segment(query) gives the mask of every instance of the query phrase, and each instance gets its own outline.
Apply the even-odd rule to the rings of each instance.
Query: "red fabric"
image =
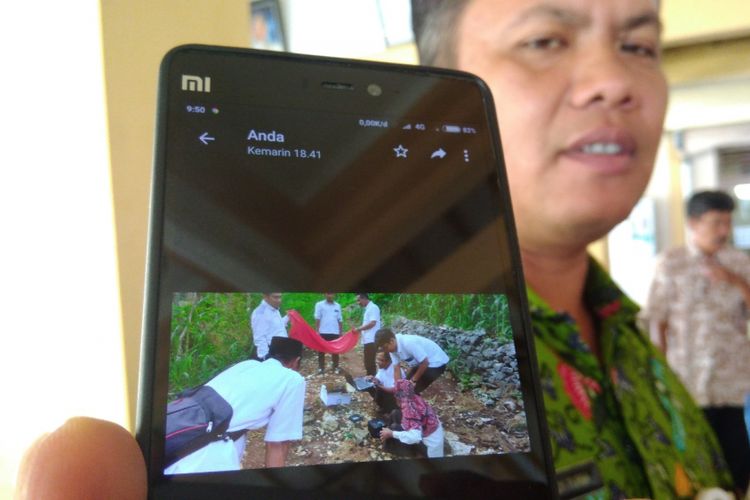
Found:
[[[308,347],[316,351],[333,354],[340,354],[348,352],[356,346],[359,339],[359,332],[354,329],[346,333],[337,339],[330,341],[324,340],[300,315],[296,310],[288,310],[287,314],[291,322],[291,327],[289,332],[289,336],[294,339],[298,340]]]

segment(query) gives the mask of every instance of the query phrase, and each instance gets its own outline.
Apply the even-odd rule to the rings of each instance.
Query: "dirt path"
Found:
[[[307,381],[304,418],[303,439],[292,444],[286,465],[309,465],[394,459],[398,458],[384,451],[380,442],[370,437],[367,431],[367,421],[377,417],[377,407],[367,392],[353,392],[351,404],[326,407],[320,399],[321,384],[337,387],[346,387],[344,375],[332,373],[330,356],[326,354],[326,373],[318,375],[317,352],[305,349],[300,371]],[[435,409],[446,432],[445,456],[504,453],[512,451],[527,451],[529,444],[522,404],[515,396],[510,394],[503,398],[501,406],[489,407],[479,401],[472,391],[462,391],[459,384],[447,370],[443,375],[421,394]],[[261,468],[264,463],[264,430],[248,432],[248,442],[243,464],[245,468]],[[341,356],[340,366],[356,376],[365,374],[361,345]]]

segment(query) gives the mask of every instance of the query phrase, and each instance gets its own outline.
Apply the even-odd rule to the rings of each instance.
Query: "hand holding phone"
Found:
[[[421,498],[428,494],[422,477],[462,473],[492,487],[493,496],[510,485],[524,484],[526,498],[549,498],[555,491],[525,303],[525,294],[492,99],[484,83],[470,74],[445,70],[202,46],[173,49],[164,59],[161,72],[137,435],[147,461],[151,496],[193,498],[234,495],[342,497],[396,495]],[[364,423],[404,405],[397,392],[375,391],[385,398],[374,398],[366,391],[347,392],[343,372],[376,374],[377,338],[385,329],[392,334],[392,355],[415,371],[414,359],[428,360],[416,388],[433,409],[412,434],[408,457],[392,453],[369,437]],[[166,463],[166,446],[195,426],[205,429],[207,443],[183,451],[176,463]],[[355,338],[338,331],[343,309],[370,327]],[[199,399],[185,406],[185,394],[208,386],[221,405]],[[331,339],[307,338],[302,323],[315,323]],[[509,359],[487,361],[482,352],[509,346]],[[504,387],[515,399],[512,413],[498,401]],[[312,349],[331,356],[334,370],[326,370]],[[288,329],[280,310],[298,312]],[[271,469],[263,451],[270,448],[275,453]],[[330,311],[331,330],[317,308]],[[363,415],[363,419],[339,418],[351,414]]]

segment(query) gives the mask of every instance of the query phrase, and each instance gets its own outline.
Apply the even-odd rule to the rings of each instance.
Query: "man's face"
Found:
[[[386,353],[395,352],[397,348],[396,338],[391,338],[387,343],[383,344],[382,350]]]
[[[288,368],[299,372],[301,365],[301,359],[299,356],[289,363]]]
[[[731,212],[715,210],[711,210],[698,217],[688,218],[688,224],[691,230],[694,244],[703,252],[710,255],[721,249],[729,242],[729,238],[732,231],[732,216]]]
[[[331,293],[325,293],[324,296],[326,301],[330,303],[334,301],[335,299],[335,294]]]
[[[601,236],[628,214],[649,181],[661,133],[666,104],[666,84],[659,62],[660,49],[658,12],[653,0],[471,0],[459,21],[456,42],[457,68],[477,74],[489,84],[495,100],[517,226],[523,249],[532,250],[572,244],[585,244]]]
[[[361,296],[357,296],[356,300],[358,304],[362,307],[366,307],[366,306],[369,301],[369,300]]]
[[[376,362],[378,367],[382,369],[386,368],[390,363],[390,358],[387,353],[381,352],[376,355]]]
[[[282,294],[280,293],[272,293],[264,296],[265,299],[268,304],[277,309],[279,309],[282,301]]]

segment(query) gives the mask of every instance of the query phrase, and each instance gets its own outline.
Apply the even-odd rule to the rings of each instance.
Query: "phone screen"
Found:
[[[543,498],[550,494],[551,470],[520,267],[492,100],[483,83],[471,75],[451,71],[188,45],[170,52],[162,65],[152,203],[138,437],[147,459],[153,495],[225,495],[232,491],[282,494],[432,496],[467,486]],[[173,462],[166,456],[170,405],[204,384],[216,390],[234,411],[227,432]],[[281,404],[265,402],[284,398],[271,390],[285,383],[253,371],[270,364],[264,336],[293,337],[306,345],[297,365],[283,367],[299,394]],[[394,374],[416,382],[418,400],[381,388]],[[269,443],[284,442],[281,466],[269,467]],[[402,439],[379,440],[376,427],[391,426]],[[381,329],[393,333],[393,348],[374,342]],[[430,424],[410,425],[411,403]]]

